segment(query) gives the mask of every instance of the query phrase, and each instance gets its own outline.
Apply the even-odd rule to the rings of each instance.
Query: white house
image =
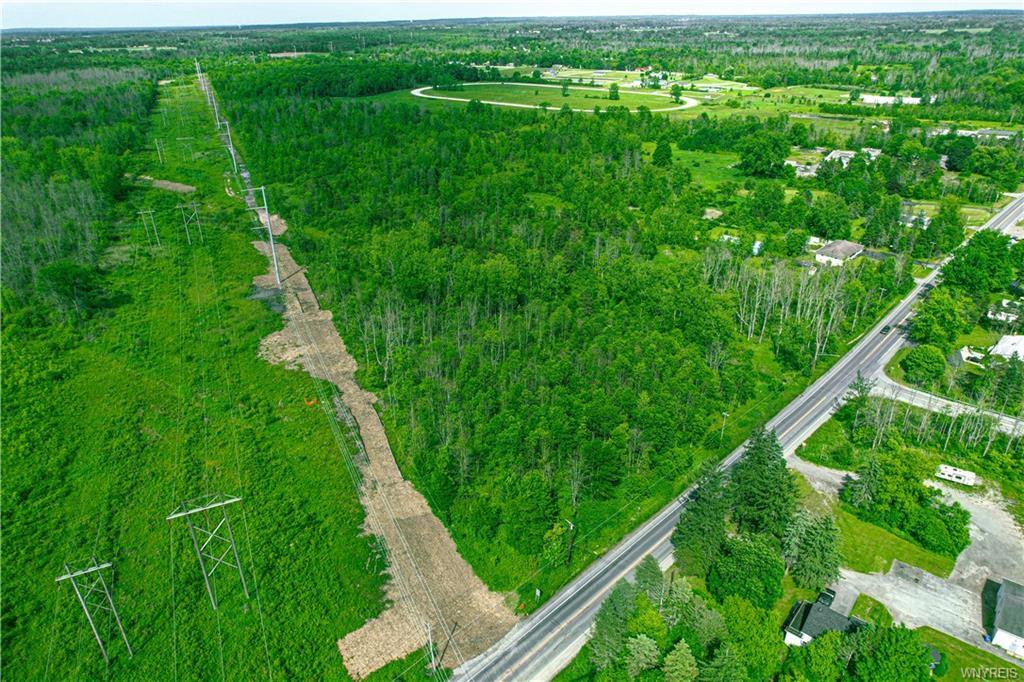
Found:
[[[994,355],[1009,359],[1015,355],[1020,358],[1024,359],[1024,335],[1004,335],[999,340],[990,350],[990,355]]]
[[[864,249],[863,245],[845,240],[835,240],[827,243],[815,253],[815,260],[822,264],[835,267],[842,266],[848,261],[860,255]]]
[[[977,477],[974,472],[953,467],[949,465],[941,464],[936,474],[937,478],[957,483],[963,485],[972,486],[976,485]]]
[[[1024,586],[1004,578],[998,592],[995,612],[993,644],[1004,649],[1013,656],[1024,658]]]

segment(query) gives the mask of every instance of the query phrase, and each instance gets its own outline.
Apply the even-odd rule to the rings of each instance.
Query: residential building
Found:
[[[810,642],[816,637],[830,631],[850,633],[867,623],[857,617],[848,617],[832,609],[831,604],[836,594],[830,590],[824,590],[815,602],[797,601],[784,625],[784,643],[789,646],[802,646]]]
[[[842,266],[848,261],[860,255],[864,249],[863,245],[853,242],[845,240],[835,240],[827,243],[815,253],[815,260],[822,264],[830,266]]]
[[[984,358],[984,354],[965,345],[953,353],[948,358],[949,363],[955,367],[959,367],[969,363],[979,367],[983,366],[981,362]]]
[[[1024,658],[1024,586],[1004,578],[997,595],[992,643],[1004,649],[1013,656]]]
[[[1003,357],[1009,359],[1015,356],[1019,358],[1024,358],[1024,335],[1004,335],[999,340],[990,350],[990,355]]]
[[[844,168],[848,166],[849,162],[855,157],[856,153],[855,151],[843,150],[833,150],[825,157],[824,161],[839,161]]]
[[[1006,324],[1013,324],[1019,321],[1021,310],[1021,305],[1019,301],[1013,301],[1004,298],[999,303],[990,307],[986,314],[988,319]]]

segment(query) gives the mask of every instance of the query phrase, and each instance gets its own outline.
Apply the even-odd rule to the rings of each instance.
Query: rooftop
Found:
[[[999,591],[999,604],[997,608],[994,624],[996,628],[1024,638],[1024,586],[1004,578]]]
[[[864,249],[863,245],[845,240],[837,240],[826,243],[822,248],[817,251],[817,255],[843,260],[851,258],[861,253]]]
[[[990,354],[1010,358],[1015,354],[1020,358],[1024,358],[1024,335],[1004,335],[999,340],[990,350]]]
[[[785,625],[786,630],[797,635],[805,635],[813,639],[828,631],[851,632],[859,627],[863,621],[845,616],[833,610],[826,604],[821,601],[813,602],[798,602]]]

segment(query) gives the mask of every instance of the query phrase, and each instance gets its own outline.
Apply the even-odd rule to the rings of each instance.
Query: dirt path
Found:
[[[283,282],[286,328],[263,339],[259,353],[267,361],[305,370],[312,376],[336,385],[343,406],[337,406],[341,423],[346,423],[347,411],[355,420],[367,459],[358,463],[362,480],[359,497],[366,511],[366,531],[379,537],[387,548],[390,577],[387,587],[389,606],[381,615],[337,642],[349,675],[362,678],[391,661],[408,655],[427,644],[428,628],[439,651],[445,649],[443,665],[454,667],[486,650],[517,622],[500,594],[489,591],[459,554],[447,530],[431,511],[424,497],[400,473],[374,405],[377,397],[359,387],[353,377],[357,367],[333,323],[331,311],[322,311],[305,277],[285,246],[278,245],[277,250]],[[256,287],[274,288],[272,265],[266,274],[253,279]],[[282,234],[288,226],[275,214],[270,218],[274,234]],[[254,242],[254,246],[269,259],[269,243]]]

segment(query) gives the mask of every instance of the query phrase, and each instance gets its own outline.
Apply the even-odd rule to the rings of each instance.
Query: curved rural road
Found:
[[[432,86],[425,86],[409,91],[413,96],[434,99],[461,102],[470,102],[469,98],[445,96],[434,94],[427,94],[426,91],[433,90]],[[562,85],[525,83],[475,82],[473,83],[463,83],[462,86],[487,85],[508,85],[516,87],[543,87],[560,89]],[[683,103],[678,106],[663,108],[651,109],[651,112],[664,112],[681,110],[691,108],[701,103],[697,100],[682,96]],[[538,105],[486,100],[479,100],[485,104],[531,109],[539,109]],[[670,95],[655,93],[626,91],[631,93],[655,97],[670,97]],[[594,91],[596,88],[569,86],[575,90]],[[581,109],[575,108],[571,111],[592,113],[592,109]],[[551,110],[557,111],[560,107],[551,106]]]

